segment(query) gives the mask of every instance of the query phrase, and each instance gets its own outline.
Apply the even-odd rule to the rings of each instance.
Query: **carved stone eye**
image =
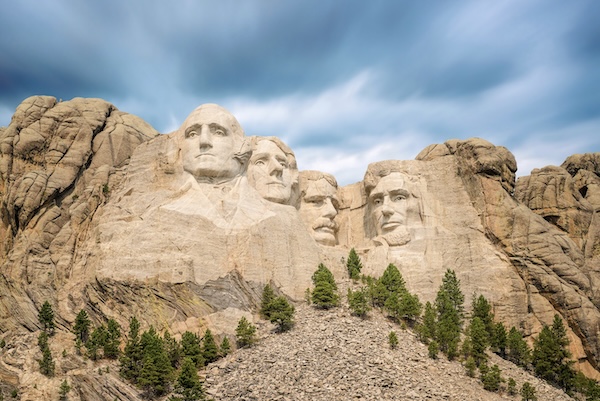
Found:
[[[395,202],[399,202],[404,200],[407,198],[403,195],[399,194],[400,195],[396,195],[391,199]]]
[[[214,133],[214,135],[219,136],[226,136],[226,132],[220,129],[217,129]]]
[[[198,136],[197,132],[194,130],[189,132],[188,132],[187,136],[188,138],[192,138]]]
[[[254,162],[254,165],[259,166],[265,165],[266,163],[264,159],[259,159]]]

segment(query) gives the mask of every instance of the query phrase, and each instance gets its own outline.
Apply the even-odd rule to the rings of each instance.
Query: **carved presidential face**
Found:
[[[386,235],[403,230],[406,223],[408,200],[410,194],[406,188],[406,180],[404,174],[395,172],[381,178],[377,184],[370,192],[369,199],[371,209],[374,220],[376,230],[378,235]]]
[[[204,105],[194,111],[186,120],[181,128],[183,135],[182,145],[183,169],[191,174],[198,180],[206,178],[217,178],[225,180],[233,178],[241,173],[242,165],[238,159],[234,157],[240,149],[243,139],[243,133],[234,117],[224,109],[215,105]]]
[[[337,195],[337,188],[325,179],[320,179],[307,181],[307,186],[302,197],[299,211],[302,219],[306,226],[309,227],[311,234],[316,242],[324,245],[333,246],[337,244],[336,235],[338,227],[334,220],[339,206]]]
[[[284,204],[288,204],[290,200],[294,178],[294,172],[289,162],[288,157],[280,147],[274,142],[267,139],[258,141],[253,152],[248,167],[248,178],[249,182],[259,193],[264,198],[272,202]]]

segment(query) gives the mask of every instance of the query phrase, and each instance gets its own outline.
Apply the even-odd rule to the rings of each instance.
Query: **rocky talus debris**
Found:
[[[214,401],[241,400],[441,400],[520,400],[520,396],[485,391],[479,379],[467,377],[463,366],[458,361],[449,362],[442,354],[438,360],[429,359],[427,347],[419,342],[412,330],[404,330],[374,310],[365,320],[352,316],[346,306],[328,310],[318,310],[306,305],[298,305],[296,313],[296,326],[289,332],[281,334],[268,333],[272,325],[266,323],[259,329],[264,334],[258,344],[248,349],[242,349],[209,367],[206,372],[205,387]],[[565,393],[536,378],[507,361],[493,355],[489,365],[499,364],[506,381],[510,376],[516,381],[518,390],[526,380],[535,386],[539,400],[572,400]],[[397,331],[399,347],[391,351],[388,344],[388,336],[391,330]]]

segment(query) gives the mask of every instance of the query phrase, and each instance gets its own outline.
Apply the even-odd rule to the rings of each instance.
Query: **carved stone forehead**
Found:
[[[323,182],[327,183],[333,188],[337,189],[337,182],[334,176],[330,174],[324,173],[319,171],[311,170],[305,170],[300,172],[299,177],[299,184],[301,192],[305,192],[309,186],[316,181],[323,180]]]
[[[203,104],[190,113],[182,125],[180,129],[182,131],[191,126],[198,124],[207,124],[216,123],[232,131],[232,134],[239,137],[244,137],[244,132],[236,118],[226,109],[216,104]]]

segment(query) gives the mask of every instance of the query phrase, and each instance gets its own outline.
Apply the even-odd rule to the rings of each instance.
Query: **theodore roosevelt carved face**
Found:
[[[244,141],[244,133],[234,116],[225,109],[217,105],[207,104],[196,108],[187,118],[180,129],[180,134],[182,138],[181,147],[183,163],[183,169],[194,176],[198,181],[225,182],[241,174],[244,166],[243,159],[240,154]]]
[[[336,234],[338,227],[334,219],[338,212],[339,203],[337,196],[337,183],[334,177],[328,174],[315,171],[302,171],[300,174],[300,181],[301,201],[299,211],[304,224],[309,228],[311,234],[315,241],[323,245],[334,246],[337,242]]]
[[[293,190],[298,184],[298,172],[294,155],[292,151],[282,141],[275,137],[252,137],[252,155],[249,162],[248,169],[248,181],[257,191],[263,198],[275,203],[286,204],[290,204]]]

